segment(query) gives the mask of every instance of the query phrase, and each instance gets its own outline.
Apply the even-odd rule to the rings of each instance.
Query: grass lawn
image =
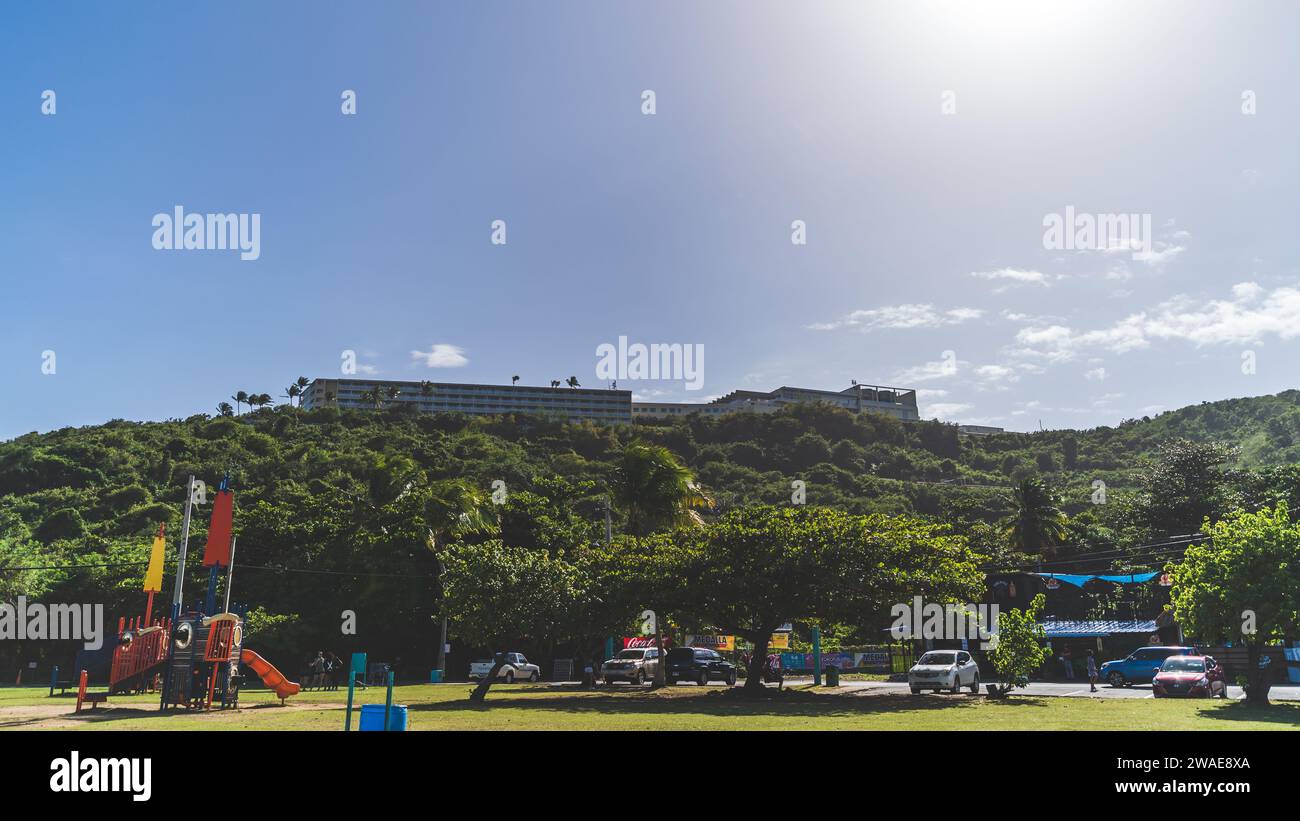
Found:
[[[485,706],[467,702],[470,685],[420,685],[395,687],[395,702],[409,705],[411,730],[740,730],[744,729],[893,730],[1239,730],[1300,729],[1300,703],[1277,703],[1262,712],[1241,703],[1204,700],[1108,699],[1016,696],[1006,703],[973,696],[922,696],[854,690],[824,691],[800,685],[758,700],[738,698],[721,688],[676,687],[655,693],[629,687],[594,691],[556,689],[545,685],[503,685],[490,690]],[[254,690],[242,692],[240,710],[223,712],[159,714],[157,696],[114,696],[106,708],[74,715],[75,696],[48,698],[44,688],[0,688],[0,729],[83,729],[148,730],[171,729],[340,730],[343,724],[346,691],[301,693],[282,707],[270,692]],[[383,687],[357,692],[357,704],[383,702]]]

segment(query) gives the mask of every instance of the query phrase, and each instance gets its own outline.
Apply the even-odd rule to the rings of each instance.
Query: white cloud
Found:
[[[1086,380],[1093,381],[1104,381],[1107,375],[1105,367],[1099,367],[1086,371],[1084,375]]]
[[[812,330],[833,330],[845,327],[858,327],[865,331],[880,328],[896,329],[931,328],[957,324],[982,317],[983,309],[963,307],[940,311],[930,304],[912,303],[854,311],[839,320],[812,324],[806,327]]]
[[[935,403],[927,407],[928,412],[937,419],[948,420],[954,415],[963,413],[972,409],[973,405],[965,403]]]
[[[1002,268],[997,270],[971,272],[971,276],[981,279],[990,280],[1003,280],[1018,284],[1033,284],[1043,286],[1048,286],[1048,275],[1040,271],[1009,268]]]
[[[427,367],[432,368],[447,368],[462,367],[468,364],[469,360],[464,356],[464,350],[458,346],[442,343],[434,343],[428,352],[411,350],[412,361],[421,362]]]
[[[899,384],[911,384],[954,376],[957,372],[960,365],[970,363],[960,363],[956,360],[938,360],[924,363],[921,365],[906,369],[898,373],[892,381]]]
[[[1118,353],[1145,348],[1157,341],[1183,341],[1199,347],[1206,345],[1255,343],[1273,335],[1284,341],[1300,336],[1300,288],[1281,287],[1268,291],[1254,282],[1243,282],[1233,286],[1231,299],[1196,300],[1183,294],[1161,303],[1150,311],[1132,314],[1105,328],[1081,331],[1060,324],[1022,328],[1017,334],[1011,354],[1054,362],[1069,361],[1085,349],[1100,348]]]

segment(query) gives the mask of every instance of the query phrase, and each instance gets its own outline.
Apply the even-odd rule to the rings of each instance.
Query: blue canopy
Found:
[[[1095,579],[1123,584],[1134,583],[1144,583],[1158,576],[1159,572],[1148,572],[1148,573],[1113,575],[1104,575],[1100,574],[1090,575],[1039,573],[1031,574],[1045,578],[1053,578],[1073,585],[1082,588],[1086,582]]]

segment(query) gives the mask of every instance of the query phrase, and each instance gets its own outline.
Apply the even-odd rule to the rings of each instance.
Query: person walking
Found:
[[[1090,685],[1090,692],[1097,692],[1097,683],[1099,679],[1099,674],[1093,650],[1087,650],[1086,664],[1087,674]]]
[[[317,689],[322,689],[324,682],[325,661],[323,651],[319,651],[311,663],[310,667],[312,674],[312,682]]]

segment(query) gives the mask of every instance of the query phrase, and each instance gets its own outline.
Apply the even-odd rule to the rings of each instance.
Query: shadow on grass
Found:
[[[1198,717],[1215,720],[1257,722],[1282,724],[1300,728],[1300,703],[1291,702],[1287,703],[1274,702],[1267,706],[1254,706],[1242,701],[1235,701],[1229,704],[1198,709]]]
[[[740,691],[717,690],[682,695],[645,691],[622,693],[583,690],[579,695],[547,695],[531,696],[489,693],[484,702],[471,702],[465,699],[408,705],[411,712],[432,714],[463,711],[490,712],[494,709],[514,709],[556,711],[578,714],[704,714],[714,717],[738,716],[835,717],[959,711],[989,703],[984,697],[943,697],[911,696],[906,694],[816,693],[797,688],[770,692],[758,697],[743,696]],[[1047,706],[1043,698],[1019,696],[999,703],[1029,708]]]

